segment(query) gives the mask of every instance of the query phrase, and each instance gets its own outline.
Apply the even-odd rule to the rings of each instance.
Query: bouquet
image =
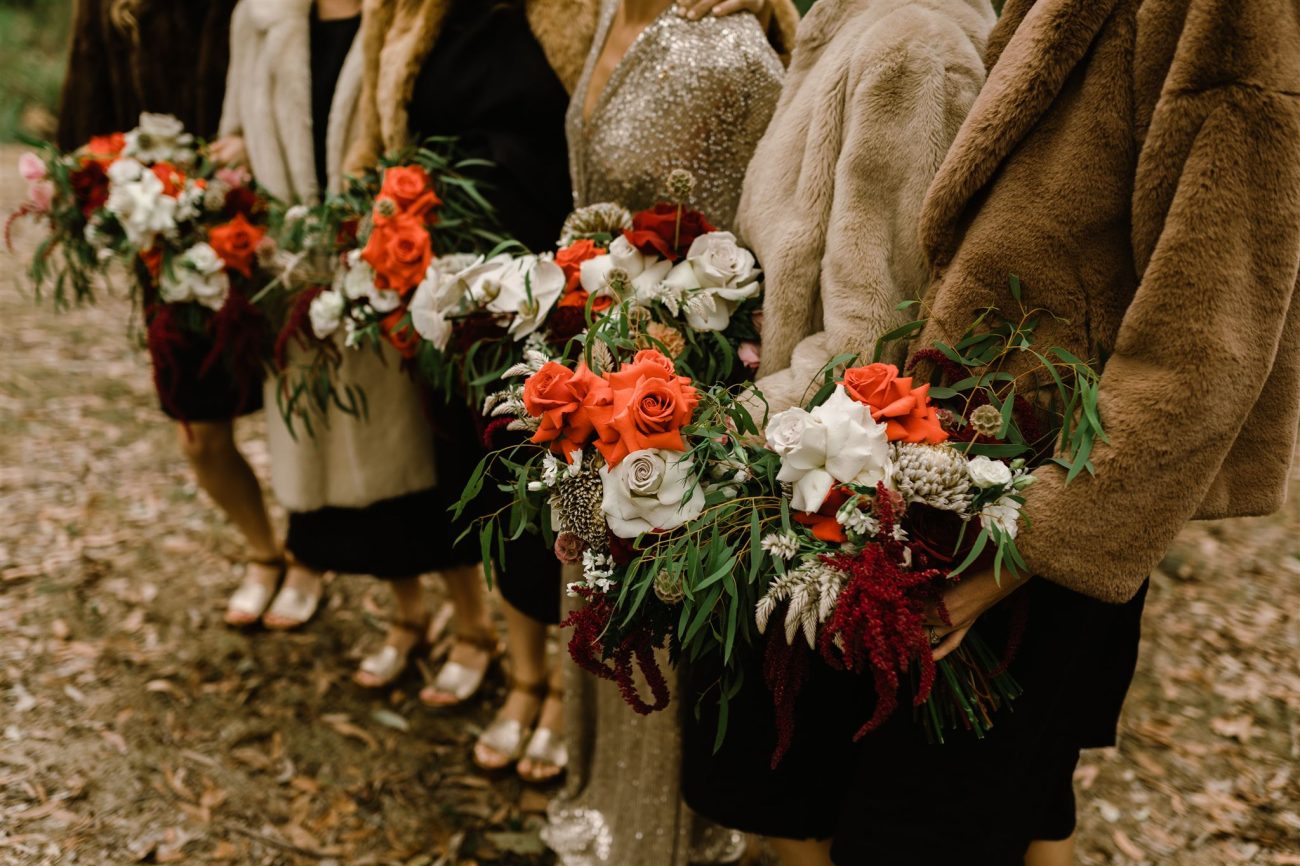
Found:
[[[365,395],[352,385],[339,386],[335,376],[345,350],[377,349],[382,341],[392,345],[412,367],[427,371],[436,367],[439,348],[423,335],[433,330],[427,316],[427,295],[474,260],[474,251],[501,245],[492,209],[467,173],[485,162],[456,157],[454,140],[435,137],[417,149],[387,159],[361,177],[349,178],[346,191],[315,207],[294,206],[276,217],[278,276],[261,291],[259,301],[279,308],[281,322],[273,357],[281,375],[276,401],[284,418],[299,418],[310,428],[312,415],[326,413],[331,407],[353,415],[365,415]],[[301,349],[290,359],[291,344]]]
[[[1015,543],[1030,468],[1051,459],[1069,467],[1069,479],[1088,469],[1092,442],[1103,436],[1096,408],[1097,373],[1068,351],[1033,347],[1039,312],[1025,309],[1015,321],[987,309],[956,346],[936,345],[914,353],[913,363],[931,366],[951,385],[930,385],[878,361],[887,342],[912,336],[923,324],[916,321],[884,337],[872,363],[856,366],[852,357],[833,358],[812,401],[768,418],[760,441],[751,410],[756,399],[725,387],[691,383],[690,399],[667,400],[657,387],[628,390],[606,424],[600,387],[590,369],[542,365],[530,376],[514,415],[550,453],[541,457],[505,455],[517,498],[508,515],[487,519],[482,538],[553,526],[558,557],[583,564],[584,580],[573,588],[590,602],[572,618],[571,654],[588,669],[604,666],[639,712],[666,705],[666,695],[647,703],[628,690],[632,660],[653,664],[648,647],[668,645],[674,656],[696,661],[712,657],[721,667],[719,744],[725,734],[728,702],[741,687],[745,657],[761,652],[781,731],[776,760],[791,740],[794,704],[810,654],[872,678],[878,702],[858,737],[883,724],[908,690],[918,718],[937,741],[953,728],[984,735],[996,711],[1020,693],[1006,669],[1016,638],[997,653],[972,631],[958,651],[936,664],[931,656],[926,614],[941,607],[942,590],[977,563],[990,565],[1000,581],[1020,579],[1026,570]],[[651,422],[671,405],[675,425],[669,453],[632,454]],[[1043,381],[1032,402],[1016,390]]]
[[[146,312],[148,339],[163,402],[174,404],[174,382],[168,382],[173,354],[190,333],[203,334],[213,344],[204,364],[259,365],[264,322],[249,300],[262,278],[259,256],[265,252],[267,202],[242,170],[218,170],[202,156],[201,147],[174,116],[143,113],[137,129],[96,138],[67,155],[48,145],[20,157],[20,171],[28,183],[28,200],[15,215],[43,221],[49,235],[39,244],[28,271],[38,290],[51,285],[56,305],[92,299],[94,279],[114,264],[126,266]]]

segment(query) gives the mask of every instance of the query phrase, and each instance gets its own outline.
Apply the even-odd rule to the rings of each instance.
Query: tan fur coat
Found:
[[[774,412],[801,402],[818,371],[836,354],[870,353],[877,339],[911,314],[896,309],[903,299],[920,299],[928,274],[917,225],[924,194],[984,80],[983,49],[994,15],[988,0],[820,0],[800,25],[790,68],[776,113],[750,164],[737,222],[742,236],[755,251],[765,271],[763,346],[758,385]]]
[[[982,306],[1017,309],[1008,287],[1009,273],[1021,277],[1027,304],[1048,310],[1039,331],[1042,343],[1105,362],[1100,391],[1101,420],[1110,439],[1092,454],[1097,474],[1066,485],[1059,467],[1042,468],[1028,494],[1019,546],[1033,572],[1087,595],[1116,602],[1132,597],[1187,519],[1263,514],[1283,502],[1300,419],[1300,316],[1295,303],[1300,256],[1300,4],[1290,0],[1011,0],[990,40],[990,77],[929,192],[921,229],[936,272],[927,303],[933,316],[919,343],[959,336]]]
[[[362,133],[355,148],[350,149],[345,161],[346,171],[357,172],[375,163],[381,154],[409,145],[408,107],[418,75],[439,34],[451,0],[364,0],[362,39],[365,55],[365,74],[362,101]],[[600,0],[526,0],[526,14],[532,30],[562,84],[571,94],[580,76],[598,24]],[[791,0],[773,0],[775,15],[768,34],[779,54],[786,54],[799,16]]]

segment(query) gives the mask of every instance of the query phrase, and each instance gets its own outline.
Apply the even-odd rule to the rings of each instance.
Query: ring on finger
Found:
[[[925,626],[930,646],[932,647],[936,646],[942,642],[945,636],[941,634],[935,626]]]

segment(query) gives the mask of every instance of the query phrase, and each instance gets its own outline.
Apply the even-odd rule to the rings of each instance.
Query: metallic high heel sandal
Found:
[[[432,619],[432,615],[427,615],[420,621],[395,620],[390,623],[391,627],[404,631],[415,639],[407,651],[403,652],[396,646],[387,642],[376,652],[363,658],[353,679],[356,684],[364,688],[378,689],[391,685],[407,668],[413,656],[429,648],[428,632]]]
[[[481,769],[492,772],[503,770],[521,759],[530,740],[531,726],[514,719],[504,718],[498,715],[485,729],[476,741],[473,751],[473,762]],[[535,684],[511,684],[509,691],[529,694],[538,698],[537,715],[541,710],[541,705],[547,693],[547,683],[543,681]],[[495,760],[483,760],[483,750],[488,750],[500,758],[499,762]]]
[[[539,785],[551,783],[561,777],[567,768],[568,756],[567,747],[564,735],[542,726],[539,723],[529,740],[517,769],[519,776],[526,782]],[[563,701],[564,695],[562,691],[550,690],[545,700],[556,700]],[[532,765],[532,771],[524,772],[524,761]],[[543,767],[554,770],[552,772],[536,772]],[[544,702],[539,717],[546,707]]]
[[[284,578],[287,567],[287,560],[282,556],[265,559],[247,559],[247,566],[260,566],[277,569],[278,574],[275,587],[270,587],[249,577],[246,569],[244,579],[229,599],[224,619],[227,624],[234,627],[246,627],[257,623],[265,613]]]
[[[500,644],[495,634],[457,635],[454,641],[478,647],[488,655],[487,661],[480,670],[450,660],[444,663],[431,684],[422,689],[419,696],[421,701],[428,706],[442,708],[457,706],[467,701],[479,691],[491,667],[499,658],[501,651]]]
[[[295,587],[282,585],[262,620],[265,627],[274,630],[290,630],[305,625],[314,617],[324,596],[324,581],[327,573],[320,573],[319,578],[319,586],[315,592],[306,592]],[[292,569],[294,561],[290,556],[288,568]]]

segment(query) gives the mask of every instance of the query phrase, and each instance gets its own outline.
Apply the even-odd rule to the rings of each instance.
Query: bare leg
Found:
[[[1073,835],[1065,840],[1053,841],[1040,840],[1032,842],[1025,857],[1025,866],[1071,866],[1074,862],[1074,850],[1075,840]]]
[[[442,573],[453,610],[455,630],[458,637],[449,653],[448,661],[470,670],[485,672],[492,659],[492,652],[488,647],[495,633],[488,611],[481,569],[478,565],[447,568]],[[462,699],[431,684],[421,691],[420,699],[430,706],[445,707],[460,703]]]
[[[386,654],[381,650],[379,655],[363,661],[362,667],[353,678],[360,685],[367,688],[378,688],[391,682],[405,670],[411,652],[425,636],[428,623],[428,613],[421,584],[417,576],[388,581],[394,595],[394,607],[384,647],[392,647],[395,652]]]
[[[831,840],[795,840],[769,837],[765,841],[777,856],[783,866],[834,866],[830,857]]]
[[[280,554],[258,480],[251,467],[235,446],[233,421],[193,422],[187,426],[178,424],[178,435],[182,451],[190,462],[199,485],[238,528],[246,540],[250,556],[259,560],[273,560]]]
[[[263,619],[263,623],[267,628],[279,630],[293,629],[303,625],[314,616],[323,588],[323,574],[299,562],[291,560],[283,583],[275,601]],[[285,604],[284,613],[278,613],[281,604]]]
[[[512,688],[508,691],[505,702],[498,711],[497,717],[517,721],[526,728],[532,725],[540,711],[542,701],[536,692],[527,689],[547,680],[546,655],[546,625],[521,612],[503,598],[502,605],[506,621],[506,646],[513,684],[524,688]],[[502,768],[510,762],[510,757],[499,753],[483,742],[475,744],[475,755],[480,765],[494,769]]]

